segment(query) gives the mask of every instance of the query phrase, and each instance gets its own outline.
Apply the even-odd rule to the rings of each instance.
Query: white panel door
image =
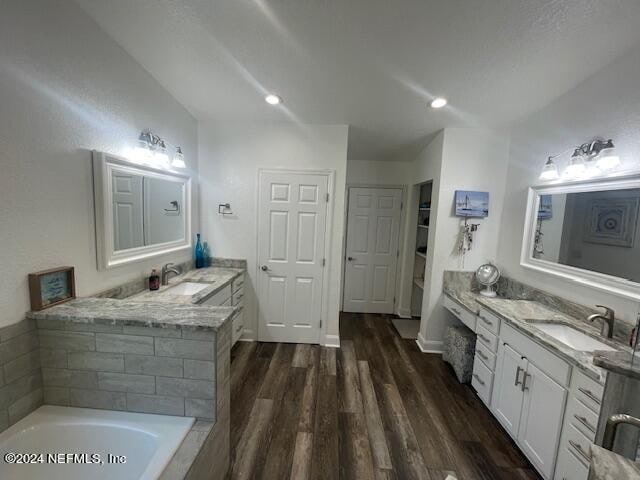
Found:
[[[120,172],[114,172],[112,190],[114,225],[114,250],[117,251],[144,246],[143,229],[143,176]]]
[[[525,454],[546,478],[551,478],[554,468],[564,413],[567,391],[530,362],[523,380],[524,400],[518,435],[518,442]]]
[[[347,312],[386,313],[393,313],[397,264],[398,260],[398,245],[401,211],[401,201],[402,193],[401,189],[353,187],[349,189],[344,293],[343,310]]]
[[[507,344],[501,344],[498,349],[497,365],[495,374],[494,385],[491,406],[495,416],[514,439],[517,438],[522,409],[523,399],[522,382],[526,369],[527,361]]]
[[[258,261],[260,267],[258,285],[259,316],[258,341],[305,343],[319,343],[323,286],[325,239],[327,209],[328,175],[309,173],[282,172],[262,172],[260,176],[258,242]]]

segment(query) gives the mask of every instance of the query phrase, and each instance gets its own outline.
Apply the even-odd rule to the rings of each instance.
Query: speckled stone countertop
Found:
[[[216,267],[205,268],[190,270],[183,274],[176,276],[170,278],[167,286],[161,286],[159,290],[153,291],[146,290],[128,297],[125,301],[137,301],[166,303],[189,304],[198,303],[215,294],[228,285],[235,279],[244,273],[245,270],[240,268]],[[165,291],[185,281],[192,282],[210,284],[208,287],[192,295],[173,295]]]
[[[599,352],[595,354],[593,360],[595,365],[616,373],[640,380],[640,352],[637,353],[634,359],[631,353],[626,351],[622,351],[620,352]]]
[[[163,286],[157,291],[144,291],[124,299],[102,298],[81,298],[37,312],[28,312],[27,317],[32,319],[65,321],[82,324],[124,325],[169,328],[183,327],[196,330],[200,329],[217,331],[226,321],[234,317],[240,307],[198,305],[197,303],[221,290],[244,272],[243,268],[212,267],[204,269],[191,270],[172,278],[167,286]],[[193,295],[170,295],[164,291],[184,281],[210,284],[209,286]]]
[[[550,308],[536,301],[528,300],[514,300],[497,297],[493,298],[485,297],[474,291],[457,288],[445,288],[443,293],[476,315],[481,305],[501,318],[510,325],[577,367],[587,375],[600,383],[604,383],[607,373],[594,364],[594,358],[599,352],[585,352],[575,350],[545,333],[536,327],[534,323],[560,323],[574,328],[594,338],[599,341],[619,350],[630,356],[630,350],[625,346],[617,342],[613,342],[601,336],[599,329],[585,322]]]
[[[640,480],[640,463],[634,462],[615,453],[595,445],[591,445],[591,466],[589,476],[589,480]]]

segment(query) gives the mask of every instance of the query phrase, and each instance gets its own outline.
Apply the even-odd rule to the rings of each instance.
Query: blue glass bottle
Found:
[[[201,236],[198,232],[197,236],[197,240],[195,248],[195,268],[203,268],[205,265],[205,260],[204,249],[200,239]]]

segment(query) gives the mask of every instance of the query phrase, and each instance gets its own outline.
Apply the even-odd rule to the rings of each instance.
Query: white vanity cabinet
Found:
[[[491,401],[495,378],[496,357],[498,349],[498,335],[500,330],[501,320],[496,316],[481,307],[477,316],[475,332],[476,332],[476,348],[472,381],[472,386],[476,391],[480,399],[489,407],[491,406]]]
[[[580,372],[574,369],[570,391],[570,397],[568,402],[562,430],[556,472],[553,480],[587,480],[590,460],[590,447],[595,438],[602,399],[604,386],[586,376]]]
[[[570,367],[568,364],[508,325],[502,325],[498,352],[494,386],[491,404],[492,412],[520,447],[523,452],[545,479],[551,479],[554,471],[565,408]]]
[[[235,306],[244,307],[244,273],[220,290],[200,303],[201,305],[220,306]],[[239,313],[233,318],[232,333],[232,346],[236,343],[243,333],[244,327],[244,308],[241,308]]]

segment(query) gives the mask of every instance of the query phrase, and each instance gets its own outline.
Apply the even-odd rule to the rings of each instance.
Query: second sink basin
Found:
[[[535,327],[552,337],[577,351],[591,352],[596,350],[615,351],[617,350],[573,328],[566,325],[550,323],[535,323]]]
[[[190,296],[195,294],[202,290],[206,289],[211,285],[207,284],[191,282],[182,282],[165,290],[163,293],[174,295],[181,295]]]

